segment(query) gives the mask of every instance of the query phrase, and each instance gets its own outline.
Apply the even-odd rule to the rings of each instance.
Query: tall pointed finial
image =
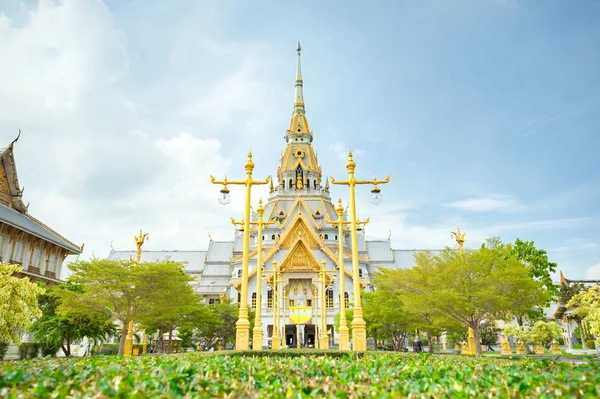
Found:
[[[295,87],[295,91],[294,114],[304,114],[305,110],[303,94],[303,82],[301,70],[301,60],[300,62],[301,49],[300,42],[298,42],[297,53],[298,51],[297,68]]]
[[[14,145],[19,139],[21,135],[21,131],[19,128],[18,136],[12,141],[10,145],[9,144],[10,149],[12,149]]]
[[[270,182],[270,191],[268,192],[273,193],[274,191],[273,180],[271,177]]]
[[[451,232],[451,238],[453,237],[456,241],[459,246],[459,252],[463,253],[463,247],[465,240],[466,233],[463,232],[461,235],[460,227],[459,229],[458,227],[456,232]]]
[[[325,191],[328,192],[329,192],[329,179],[328,177],[326,178]]]

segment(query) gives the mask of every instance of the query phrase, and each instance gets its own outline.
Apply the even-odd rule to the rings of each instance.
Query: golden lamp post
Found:
[[[281,275],[280,268],[278,264],[276,259],[273,260],[273,271],[268,278],[271,279],[271,283],[266,282],[272,287],[273,293],[273,328],[271,349],[281,349],[280,322],[280,291]]]
[[[320,290],[321,313],[321,324],[320,328],[321,332],[319,343],[320,349],[329,349],[329,336],[327,326],[327,317],[326,294],[326,290],[330,286],[326,284],[326,277],[327,273],[332,273],[332,278],[330,282],[331,284],[335,279],[337,270],[326,270],[326,262],[324,257],[321,262],[321,266],[319,271],[319,275],[318,282],[320,283],[319,292]],[[341,320],[340,323],[341,326]]]
[[[332,184],[345,185],[349,186],[350,196],[351,220],[352,252],[352,270],[354,298],[352,327],[353,341],[353,351],[366,351],[366,323],[363,318],[362,310],[359,274],[357,228],[357,224],[355,197],[355,185],[372,184],[371,194],[371,203],[378,204],[382,202],[382,196],[377,184],[387,184],[390,180],[390,175],[387,176],[385,180],[379,180],[375,177],[371,180],[356,180],[354,175],[356,164],[350,151],[348,157],[348,161],[346,167],[348,171],[348,180],[344,181],[336,181],[333,176],[330,177]]]
[[[453,237],[457,243],[459,247],[459,253],[463,255],[463,248],[465,240],[466,233],[463,231],[462,235],[459,227],[456,232],[451,232],[451,237]],[[476,346],[473,328],[469,327],[468,332],[468,353],[472,355],[476,355]]]
[[[340,281],[339,285],[340,293],[340,314],[339,341],[339,350],[349,350],[349,332],[346,319],[345,282],[344,251],[344,238],[343,230],[344,226],[351,223],[343,220],[343,214],[344,210],[341,199],[338,200],[338,205],[335,209],[338,217],[336,221],[331,221],[326,219],[327,224],[337,225],[338,229],[339,246],[338,251],[338,268],[340,272]]]
[[[320,345],[320,349],[328,349],[329,338],[328,335],[326,323],[326,316],[327,318],[325,302],[326,298],[325,291],[326,287],[325,278],[325,268],[326,264],[325,259],[322,259],[321,264],[320,276],[321,284],[321,295],[320,295],[322,307],[321,318],[321,326]]]
[[[227,185],[246,185],[246,194],[244,224],[242,267],[241,297],[238,320],[236,323],[236,339],[235,350],[248,350],[249,346],[249,334],[250,324],[248,318],[247,298],[248,292],[248,276],[249,242],[250,209],[251,201],[251,187],[254,185],[263,185],[269,183],[271,177],[267,177],[264,181],[256,181],[252,180],[252,172],[254,168],[251,151],[249,152],[247,160],[244,166],[246,171],[246,179],[238,181],[228,181],[226,175],[223,181],[216,181],[212,174],[210,177],[212,184],[223,184],[218,200],[222,205],[226,205],[231,201],[229,192]]]
[[[133,344],[133,320],[130,320],[129,324],[123,352],[123,356],[129,356],[132,354]],[[137,249],[136,254],[136,263],[139,264],[141,257],[142,247],[148,237],[148,233],[143,234],[141,229],[138,237],[134,235],[134,241],[135,239]],[[146,354],[146,349],[147,343],[145,334],[144,333],[143,353]]]
[[[262,203],[262,199],[259,199],[259,205],[257,209],[258,218],[256,222],[250,222],[251,225],[257,226],[257,255],[256,278],[256,304],[255,322],[253,332],[253,349],[258,350],[262,349],[263,330],[262,325],[261,289],[262,271],[263,262],[262,257],[262,232],[263,226],[268,226],[276,222],[263,222],[264,208]]]

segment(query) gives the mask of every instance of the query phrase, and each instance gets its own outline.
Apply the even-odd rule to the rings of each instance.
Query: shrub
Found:
[[[597,379],[597,363],[576,364],[533,359],[515,360],[422,354],[381,352],[368,352],[355,359],[354,354],[335,351],[306,351],[302,357],[302,351],[270,351],[271,358],[265,356],[267,351],[243,352],[199,353],[121,358],[99,356],[90,358],[48,359],[5,363],[0,369],[0,392],[8,398],[31,397],[154,397],[174,398],[195,397],[330,397],[351,398],[366,397],[389,398],[405,397],[458,398],[481,397],[598,397]]]
[[[42,357],[45,357],[50,356],[54,357],[61,347],[60,344],[56,343],[48,342],[42,342],[40,346],[41,346]]]
[[[118,353],[119,348],[119,344],[103,344],[99,346],[94,346],[91,351],[92,356],[93,355],[117,355]]]
[[[589,349],[595,349],[595,341],[593,339],[589,339],[587,340],[586,341],[586,347]]]
[[[0,342],[0,361],[4,360],[4,356],[5,356],[7,351],[8,351],[9,344],[5,342]]]
[[[19,346],[19,355],[20,359],[32,359],[38,356],[40,349],[40,343],[34,342],[22,342]]]
[[[322,357],[327,356],[333,358],[342,358],[346,357],[361,358],[364,356],[364,352],[352,352],[335,350],[315,349],[283,349],[281,350],[257,350],[237,351],[217,352],[209,353],[209,355],[228,356],[259,357],[295,358],[296,357]]]

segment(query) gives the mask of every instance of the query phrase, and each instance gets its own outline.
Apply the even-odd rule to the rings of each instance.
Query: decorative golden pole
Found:
[[[279,326],[281,327],[281,333],[282,347],[285,348],[287,347],[287,341],[285,340],[285,336],[286,316],[286,308],[288,300],[287,293],[284,288],[282,288],[283,298],[283,326]]]
[[[321,321],[320,349],[329,349],[329,338],[326,323],[326,316],[327,318],[325,302],[326,300],[325,292],[326,288],[325,277],[325,272],[326,262],[324,257],[321,262],[320,278],[321,280],[321,305],[322,303]]]
[[[273,271],[272,277],[273,279],[273,283],[272,287],[274,291],[273,321],[272,345],[271,346],[272,349],[281,349],[280,325],[279,314],[279,266],[275,258],[273,261]]]
[[[252,180],[252,172],[254,168],[251,151],[249,152],[247,160],[244,166],[246,171],[246,179],[239,181],[228,181],[226,175],[223,181],[216,181],[212,174],[210,177],[212,184],[223,184],[219,201],[224,204],[230,202],[227,186],[229,184],[246,186],[246,194],[244,224],[244,233],[242,265],[241,298],[238,319],[236,323],[236,341],[235,350],[248,350],[249,346],[249,334],[250,324],[248,318],[248,310],[247,306],[248,298],[248,271],[249,249],[250,212],[251,198],[251,187],[255,185],[269,184],[270,177],[266,177],[265,181],[256,181]]]
[[[348,171],[348,180],[344,181],[336,181],[333,176],[330,177],[332,184],[345,185],[349,186],[350,192],[351,223],[352,245],[353,283],[354,297],[352,329],[353,339],[353,351],[366,351],[366,323],[363,318],[362,311],[359,274],[358,254],[357,223],[355,197],[355,186],[362,184],[372,184],[373,188],[371,191],[374,197],[376,196],[380,200],[378,184],[387,184],[390,180],[390,175],[387,176],[385,180],[377,180],[375,176],[372,181],[366,181],[356,180],[354,175],[356,164],[353,160],[352,153],[350,150],[346,167]]]
[[[338,268],[340,272],[340,281],[339,285],[340,293],[340,326],[338,331],[339,339],[339,350],[349,350],[349,330],[347,326],[346,315],[345,292],[345,278],[344,255],[344,249],[343,228],[345,224],[349,224],[351,223],[343,220],[343,214],[344,210],[341,199],[338,200],[338,205],[335,209],[338,217],[337,221],[331,221],[326,218],[326,222],[333,225],[337,225],[338,229],[339,246],[338,249]]]
[[[463,248],[465,240],[466,233],[464,232],[461,234],[460,228],[457,227],[457,232],[451,232],[451,237],[454,237],[459,247],[459,253],[463,255]],[[476,346],[473,328],[469,327],[468,332],[468,353],[472,355],[476,355]]]
[[[257,249],[256,286],[256,304],[257,302],[255,317],[255,322],[253,332],[253,349],[258,350],[262,349],[263,330],[262,325],[261,289],[262,271],[263,262],[262,258],[263,254],[262,243],[262,232],[263,226],[268,226],[276,222],[263,222],[264,208],[262,203],[262,199],[259,199],[259,205],[257,209],[258,219],[256,222],[251,222],[248,224],[257,226]],[[233,224],[244,224],[244,222],[240,223],[232,219]],[[259,344],[257,347],[257,341]]]
[[[133,320],[129,320],[128,329],[124,347],[123,356],[129,356],[132,354],[133,346]],[[145,242],[146,238],[148,237],[148,233],[143,234],[141,228],[139,236],[134,236],[134,241],[135,239],[137,249],[136,254],[136,263],[139,264],[141,257],[142,247]],[[143,353],[146,353],[146,337],[144,333],[144,342]]]

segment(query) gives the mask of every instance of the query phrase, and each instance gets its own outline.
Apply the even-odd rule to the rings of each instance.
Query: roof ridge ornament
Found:
[[[18,135],[11,143],[9,147],[12,151],[13,146],[19,139],[21,135],[21,129],[19,129],[19,131]]]

